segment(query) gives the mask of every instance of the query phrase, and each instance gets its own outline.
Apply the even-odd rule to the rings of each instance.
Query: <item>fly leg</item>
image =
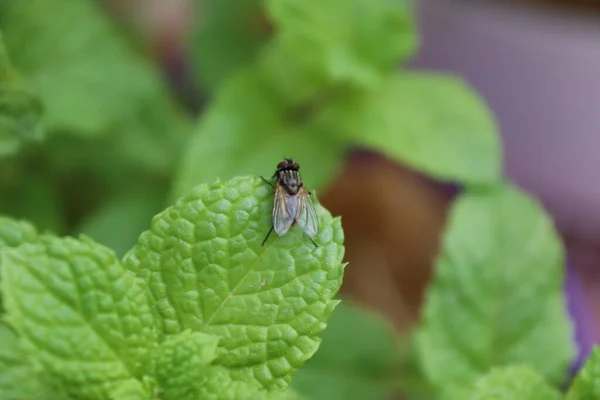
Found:
[[[274,185],[266,179],[265,178],[261,176],[260,178],[266,183],[272,187],[274,189],[275,189]]]
[[[315,242],[311,237],[307,235],[310,240],[315,247],[319,247],[318,246]]]
[[[274,228],[272,225],[268,233],[262,243],[261,246],[264,246],[265,243],[272,232]]]

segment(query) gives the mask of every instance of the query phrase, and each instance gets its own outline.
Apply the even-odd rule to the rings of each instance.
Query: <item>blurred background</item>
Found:
[[[226,62],[248,59],[275,30],[257,1],[107,0],[92,2],[109,18],[98,19],[78,7],[55,18],[54,35],[47,35],[43,19],[25,18],[26,6],[0,16],[8,55],[14,68],[41,98],[45,115],[41,137],[27,138],[23,147],[0,160],[0,213],[32,220],[40,229],[65,234],[85,233],[122,254],[131,247],[152,216],[169,204],[178,168],[189,162],[183,150],[200,146],[196,159],[203,157],[201,141],[189,146],[189,135],[201,133],[196,125],[223,127],[219,145],[209,150],[232,160],[229,142],[239,138],[227,132],[240,128],[226,114],[202,121],[228,68]],[[493,112],[502,143],[505,175],[539,198],[554,217],[567,246],[569,295],[582,322],[584,342],[593,343],[600,338],[600,186],[596,173],[600,170],[600,111],[600,3],[593,0],[416,0],[414,4],[419,44],[405,64],[408,69],[447,72],[459,76],[475,90]],[[299,154],[257,153],[256,170],[238,172],[269,174],[282,156],[294,156],[307,170],[306,183],[319,188],[319,200],[335,215],[341,215],[346,236],[346,259],[349,263],[342,294],[385,318],[400,334],[408,332],[417,321],[451,200],[459,187],[449,179],[435,179],[377,151],[358,146],[340,150],[334,142],[330,147],[345,154],[337,162],[322,161],[327,157],[304,149]],[[327,167],[327,178],[320,181],[305,154],[311,154]],[[63,61],[84,59],[75,69],[60,68]],[[50,3],[38,0],[30,2],[52,14]],[[94,99],[89,105],[78,104],[81,97]],[[245,106],[244,100],[232,100],[232,107]],[[293,77],[296,72],[291,66],[282,73]],[[285,89],[300,92],[301,83]],[[72,33],[79,30],[92,32],[87,36]],[[258,105],[247,114],[262,112]],[[84,48],[96,49],[91,57]],[[198,183],[210,175],[199,174]]]

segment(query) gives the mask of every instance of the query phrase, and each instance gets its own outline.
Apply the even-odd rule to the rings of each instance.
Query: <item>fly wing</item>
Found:
[[[308,236],[314,239],[318,231],[318,218],[315,207],[310,196],[310,195],[304,186],[302,186],[297,195],[298,201],[296,217],[296,221]]]
[[[282,186],[278,185],[276,186],[272,217],[273,223],[273,227],[276,233],[281,236],[287,232],[293,224],[297,211],[298,203],[297,196],[288,194]]]

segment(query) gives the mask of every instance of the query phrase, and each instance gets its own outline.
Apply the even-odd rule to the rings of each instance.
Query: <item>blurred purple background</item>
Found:
[[[582,353],[587,354],[593,341],[598,340],[598,321],[600,298],[600,276],[597,271],[600,258],[600,181],[597,174],[600,170],[600,22],[598,16],[566,9],[501,1],[417,0],[422,41],[420,51],[411,66],[457,73],[475,87],[494,111],[500,128],[505,148],[505,166],[507,175],[522,187],[538,196],[554,216],[567,244],[573,264],[567,268],[568,278],[566,284],[570,312],[577,324],[576,334]]]

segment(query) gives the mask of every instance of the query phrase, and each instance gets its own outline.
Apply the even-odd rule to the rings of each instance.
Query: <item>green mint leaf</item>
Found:
[[[501,177],[501,147],[491,113],[473,91],[456,78],[421,72],[392,74],[377,88],[369,92],[361,92],[354,96],[346,96],[325,109],[319,118],[326,130],[337,135],[343,140],[355,146],[370,148],[434,177],[470,184],[478,184],[496,181]]]
[[[543,377],[530,367],[526,366],[510,366],[503,368],[494,368],[486,375],[477,381],[474,390],[468,400],[559,400],[563,398],[560,393],[546,382]]]
[[[43,394],[47,394],[47,388],[43,386],[34,368],[20,348],[16,334],[4,323],[0,323],[0,399],[7,400],[41,399]]]
[[[132,378],[127,380],[122,381],[118,381],[116,385],[109,390],[109,394],[108,396],[109,400],[154,400],[156,399],[143,384],[141,381]]]
[[[564,257],[562,244],[550,218],[535,200],[510,185],[502,185],[484,193],[467,193],[459,197],[453,205],[444,237],[442,250],[437,262],[435,277],[427,293],[422,321],[417,338],[417,346],[424,373],[431,382],[439,387],[456,386],[467,387],[493,367],[514,364],[531,365],[552,383],[563,379],[573,353],[570,325],[566,312],[562,288]]]
[[[271,28],[262,6],[263,0],[205,0],[196,2],[199,16],[203,18],[203,23],[194,25],[189,43],[192,62],[197,73],[206,89],[213,90],[218,87],[230,76],[236,71],[252,64],[261,48],[268,38]]]
[[[270,228],[274,190],[258,177],[238,177],[227,181],[201,185],[154,218],[150,229],[142,234],[137,245],[123,259],[126,266],[147,281],[154,309],[165,333],[173,334],[188,330],[214,335],[220,338],[218,356],[213,364],[225,367],[234,379],[256,380],[266,388],[286,387],[293,373],[318,350],[319,336],[337,302],[333,298],[341,284],[344,266],[341,261],[344,253],[343,236],[340,220],[331,216],[312,195],[321,224],[315,240],[319,247],[315,248],[298,225],[283,236],[272,235],[266,245],[260,246]]]
[[[36,240],[38,235],[35,227],[26,221],[20,221],[9,217],[1,216],[0,214],[0,249],[7,247],[16,247],[22,244],[32,242]]]
[[[335,310],[322,336],[323,341],[318,351],[294,377],[292,385],[296,390],[312,400],[346,400],[381,399],[388,398],[393,392],[393,382],[397,377],[400,355],[394,330],[381,319],[343,301]]]
[[[149,98],[154,97],[163,85],[157,71],[134,51],[118,29],[111,23],[98,1],[90,0],[72,2],[68,0],[6,0],[3,4],[0,26],[4,33],[5,43],[14,65],[27,80],[33,92],[40,96],[45,107],[44,125],[49,128],[90,135],[102,134],[114,128],[115,122],[125,119],[135,113],[139,104]]]
[[[292,157],[301,164],[302,179],[310,189],[319,188],[331,180],[343,161],[344,147],[324,131],[307,125],[298,125],[286,120],[285,101],[273,90],[268,82],[257,71],[244,71],[231,79],[224,85],[215,101],[205,113],[196,132],[190,139],[174,183],[173,199],[183,196],[200,183],[210,183],[217,179],[229,179],[242,173],[258,175],[267,178],[272,175],[278,162],[285,156]]]
[[[168,400],[195,400],[201,398],[203,385],[204,387],[208,378],[208,371],[210,364],[217,356],[218,337],[197,332],[185,331],[179,334],[167,336],[163,343],[155,350],[147,367],[151,376],[155,379],[161,391],[161,399]]]
[[[409,1],[366,0],[351,2],[340,0],[323,2],[316,0],[268,0],[266,4],[268,12],[275,26],[276,36],[276,46],[268,51],[281,52],[289,56],[289,64],[295,64],[315,80],[333,84],[347,83],[368,86],[379,82],[383,74],[395,69],[399,61],[410,57],[416,48],[416,36],[411,7]]]
[[[219,337],[198,332],[185,331],[178,334],[167,336],[162,344],[155,351],[152,355],[148,368],[149,374],[156,379],[160,392],[160,398],[166,400],[232,400],[245,399],[268,400],[300,400],[299,396],[291,391],[267,391],[254,381],[233,380],[228,370],[222,367],[210,365],[217,356]]]
[[[209,400],[237,400],[241,399],[248,400],[305,400],[298,394],[290,389],[283,391],[277,390],[267,391],[254,381],[234,380],[226,369],[222,367],[213,367],[207,370],[204,384],[200,389],[200,395],[196,399]]]
[[[38,235],[35,227],[26,221],[20,221],[9,217],[1,216],[0,214],[0,266],[2,261],[1,254],[3,249],[16,247],[22,244],[36,241]],[[0,311],[3,311],[3,305],[0,303]],[[0,269],[0,282],[2,279],[2,274]],[[0,301],[2,300],[2,293],[0,290]]]
[[[107,399],[111,391],[123,382],[135,377],[148,348],[154,343],[154,322],[147,301],[145,290],[131,273],[124,269],[110,250],[86,238],[78,239],[40,236],[35,243],[28,243],[4,252],[1,266],[2,288],[6,311],[6,320],[18,333],[23,349],[34,357],[56,385],[63,388],[70,396],[91,399]]]
[[[600,347],[595,346],[587,361],[575,378],[566,396],[567,400],[591,400],[600,398]]]
[[[12,67],[4,45],[4,37],[0,33],[0,158],[16,153],[20,148],[23,142],[31,140],[35,140],[41,138],[41,130],[38,124],[42,111],[42,107],[38,98],[33,96],[26,85],[17,73]]]

